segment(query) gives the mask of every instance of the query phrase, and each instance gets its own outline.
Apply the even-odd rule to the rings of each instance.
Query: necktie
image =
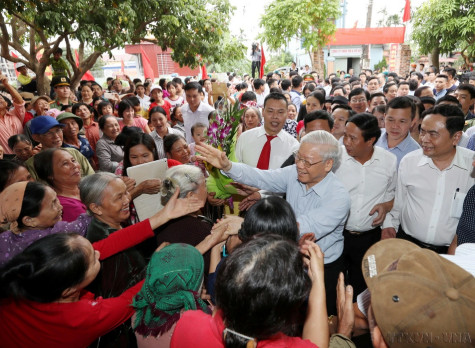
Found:
[[[263,147],[257,164],[257,168],[260,169],[267,170],[269,167],[270,156],[271,150],[271,141],[277,136],[272,136],[266,135],[267,139],[266,143]]]

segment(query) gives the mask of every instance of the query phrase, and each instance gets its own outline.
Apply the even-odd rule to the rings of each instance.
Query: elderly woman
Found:
[[[207,197],[207,192],[205,179],[200,169],[194,166],[188,165],[179,165],[167,170],[161,189],[162,195],[162,205],[166,204],[175,191],[179,188],[180,192],[179,197],[196,197],[205,204]],[[196,211],[177,219],[172,220],[168,223],[160,228],[157,238],[158,244],[165,242],[190,244],[194,246],[198,244],[211,233],[212,223],[210,220],[200,215],[200,211]],[[205,272],[208,273],[209,265],[209,253],[205,255]],[[194,227],[190,231],[190,226]]]
[[[12,159],[20,164],[24,162],[38,152],[38,151],[34,149],[31,141],[26,135],[22,134],[12,135],[8,140],[8,146],[16,156]]]
[[[70,153],[61,148],[51,148],[38,153],[34,158],[34,166],[39,178],[52,187],[58,195],[58,199],[63,208],[63,220],[70,222],[76,220],[79,215],[86,212],[86,206],[81,202],[78,185],[81,179],[80,165]]]
[[[63,129],[63,143],[62,147],[69,148],[73,148],[79,151],[91,164],[94,169],[97,169],[93,159],[94,155],[94,152],[88,140],[84,137],[79,134],[80,129],[83,127],[83,120],[79,117],[72,113],[63,112],[56,118],[58,122],[65,125]]]
[[[105,115],[99,119],[99,126],[104,135],[98,140],[96,147],[96,153],[100,170],[113,173],[118,166],[120,161],[122,161],[124,155],[121,147],[115,144],[115,140],[120,132],[120,126],[115,116],[109,115]]]
[[[169,347],[175,325],[184,311],[199,309],[209,313],[209,309],[199,296],[203,282],[204,268],[203,258],[195,248],[186,244],[172,244],[165,247],[153,255],[147,268],[147,273],[144,285],[134,299],[133,306],[136,312],[132,318],[132,327],[134,327],[138,348],[155,347]]]
[[[164,137],[163,144],[166,155],[168,159],[172,159],[180,162],[183,164],[187,164],[191,162],[191,153],[188,145],[185,138],[183,136],[176,134],[170,134]]]
[[[121,293],[119,297],[112,299],[96,298],[95,294],[84,290],[96,277],[101,267],[100,261],[153,236],[153,229],[172,218],[199,209],[200,203],[194,199],[178,199],[176,194],[166,207],[149,219],[123,230],[104,240],[92,244],[84,238],[75,234],[62,233],[49,236],[39,240],[13,259],[0,270],[0,296],[2,303],[0,319],[0,340],[5,347],[87,347],[96,339],[125,322],[134,312],[130,304],[132,299],[142,286],[141,282]]]
[[[89,105],[83,102],[84,103],[77,103],[73,105],[72,109],[72,113],[81,118],[83,122],[83,128],[85,132],[85,135],[91,146],[94,151],[96,151],[96,145],[101,136],[98,123],[94,121],[94,109]]]
[[[25,181],[12,184],[2,191],[0,195],[0,223],[10,223],[10,230],[0,234],[0,267],[16,255],[20,253],[28,246],[39,239],[51,234],[71,232],[85,235],[87,227],[91,219],[87,214],[80,215],[76,221],[68,223],[61,220],[62,212],[62,207],[54,190],[46,185],[36,182],[30,182]]]

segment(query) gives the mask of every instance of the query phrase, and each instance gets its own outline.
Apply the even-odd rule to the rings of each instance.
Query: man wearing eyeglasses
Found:
[[[60,123],[54,118],[50,116],[38,116],[31,120],[30,129],[33,139],[41,144],[42,150],[53,148],[58,148],[62,147],[63,141],[63,133],[62,129],[64,125]],[[89,162],[79,151],[73,148],[64,148],[64,150],[68,151],[80,165],[81,175],[82,177],[95,173]],[[40,181],[37,175],[34,165],[34,156],[25,161],[25,165],[35,181]]]
[[[295,155],[295,165],[273,170],[263,170],[249,166],[243,163],[231,162],[223,152],[210,146],[202,144],[197,145],[196,150],[202,155],[197,157],[224,171],[228,176],[237,182],[278,193],[286,193],[286,199],[292,207],[296,215],[302,239],[315,240],[325,254],[325,280],[328,314],[336,314],[336,286],[339,272],[343,271],[343,230],[350,208],[350,198],[347,190],[332,171],[340,165],[342,150],[337,140],[327,131],[318,130],[309,133],[302,138],[300,146]]]
[[[345,261],[345,267],[348,275],[347,282],[353,286],[355,296],[364,290],[366,286],[361,269],[361,264],[364,254],[370,247],[381,239],[381,230],[380,225],[384,222],[386,214],[389,210],[395,195],[397,176],[397,157],[388,151],[375,145],[381,134],[377,118],[367,112],[351,116],[346,123],[343,141],[344,146],[341,165],[335,173],[349,192],[351,199],[351,207],[349,217],[344,229],[344,249],[343,254]]]
[[[362,88],[354,88],[350,93],[348,97],[349,101],[349,105],[352,109],[354,111],[357,113],[361,113],[367,111],[368,107],[368,101],[370,97],[370,95],[368,91],[366,91]]]

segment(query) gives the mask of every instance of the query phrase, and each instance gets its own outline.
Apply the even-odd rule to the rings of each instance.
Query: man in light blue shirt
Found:
[[[381,147],[397,156],[397,167],[406,154],[415,150],[420,149],[420,145],[410,136],[410,129],[415,120],[416,105],[409,97],[404,96],[402,97],[397,97],[390,101],[386,108],[385,125],[386,128],[382,130],[381,136],[375,145]]]
[[[202,155],[197,158],[204,160],[218,168],[235,181],[273,192],[286,193],[286,199],[292,207],[296,215],[301,234],[304,238],[315,240],[325,254],[325,282],[327,294],[327,306],[329,314],[336,312],[335,302],[336,298],[336,285],[339,272],[343,270],[343,231],[348,215],[350,207],[350,198],[348,192],[332,171],[337,169],[341,161],[341,148],[337,140],[329,133],[325,131],[315,131],[309,133],[302,139],[300,147],[295,156],[295,165],[273,170],[262,170],[240,163],[231,162],[221,151],[206,145],[197,145],[196,150]]]

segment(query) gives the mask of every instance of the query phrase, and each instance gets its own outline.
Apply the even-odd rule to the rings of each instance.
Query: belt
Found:
[[[406,233],[402,228],[401,225],[398,230],[398,232],[396,236],[398,238],[404,239],[414,243],[422,248],[425,248],[433,251],[439,254],[446,254],[448,251],[448,246],[445,246],[435,245],[423,242]]]
[[[344,231],[354,236],[358,236],[367,235],[371,233],[381,232],[381,228],[379,226],[375,228],[367,231],[349,231],[351,230],[344,229]]]

